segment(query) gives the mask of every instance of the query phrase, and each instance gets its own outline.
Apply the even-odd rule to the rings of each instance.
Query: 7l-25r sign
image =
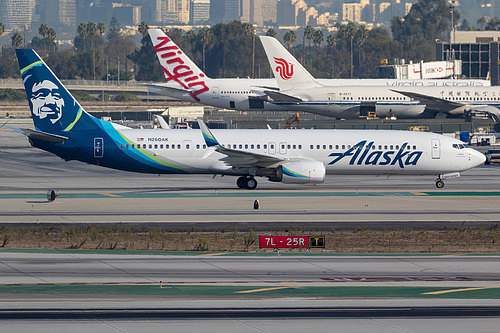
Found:
[[[324,237],[294,236],[259,236],[259,244],[260,248],[311,248],[324,248],[325,246]]]

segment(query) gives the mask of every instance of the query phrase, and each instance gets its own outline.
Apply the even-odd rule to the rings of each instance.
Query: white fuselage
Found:
[[[284,104],[276,104],[267,102],[268,98],[264,92],[266,90],[279,90],[275,79],[251,79],[247,78],[225,79],[210,79],[206,78],[205,83],[209,90],[197,95],[198,101],[194,98],[176,82],[158,83],[149,87],[150,93],[164,95],[190,102],[195,102],[214,107],[228,109],[233,109],[241,111],[283,111],[298,110],[295,106]],[[489,85],[489,81],[483,80],[407,80],[385,79],[318,79],[318,82],[326,86],[330,89],[338,89],[343,92],[355,89],[366,91],[368,86],[370,91],[375,88],[382,88],[382,93],[387,93],[388,89],[398,89],[407,87],[456,87],[479,88]],[[306,107],[308,112],[331,116],[334,112],[340,114],[332,116],[347,118],[359,118],[359,113],[350,104],[338,103],[336,107],[328,108],[309,105]],[[400,114],[404,117],[415,117],[423,111],[422,106],[410,107],[406,105],[398,108]],[[389,111],[390,107],[386,110],[381,104],[380,112]]]
[[[430,133],[399,131],[327,130],[212,130],[213,133],[223,147],[257,154],[273,156],[287,160],[313,160],[322,162],[326,167],[327,174],[380,174],[384,175],[395,174],[439,174],[464,171],[484,162],[484,155],[470,148],[466,148],[461,141],[442,135]],[[179,171],[189,173],[211,173],[235,175],[249,174],[247,169],[234,169],[224,162],[225,155],[215,151],[215,147],[207,147],[200,130],[156,130],[118,129],[120,135],[135,145],[120,149],[139,150],[171,165],[175,165]]]
[[[317,88],[292,90],[282,92],[300,98],[304,101],[296,102],[276,101],[277,105],[297,111],[309,112],[339,118],[355,118],[367,116],[367,112],[375,112],[376,116],[383,117],[393,115],[399,118],[411,118],[419,116],[422,112],[431,110],[435,112],[442,112],[454,115],[462,115],[466,109],[487,105],[496,108],[500,107],[500,87],[401,87],[319,87]],[[448,105],[436,106],[426,103],[418,99],[406,96],[396,91],[405,91],[425,95],[435,99],[457,103],[456,107],[452,108]]]

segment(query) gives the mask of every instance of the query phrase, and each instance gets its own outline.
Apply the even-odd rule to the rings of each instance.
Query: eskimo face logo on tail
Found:
[[[390,166],[398,165],[401,169],[406,166],[417,165],[418,162],[424,151],[419,151],[415,150],[411,151],[407,148],[409,144],[406,142],[402,144],[398,151],[392,149],[392,145],[390,150],[375,150],[375,146],[373,141],[367,144],[367,139],[358,143],[343,153],[333,153],[328,156],[333,156],[337,157],[328,164],[331,165],[336,163],[347,157],[351,157],[348,165],[392,165]]]
[[[30,101],[32,105],[33,116],[37,117],[41,120],[48,119],[53,125],[62,118],[62,110],[65,104],[64,100],[61,96],[60,88],[52,82],[47,80],[40,82],[32,85]]]
[[[280,75],[280,77],[284,80],[288,80],[292,78],[294,72],[293,69],[293,64],[290,63],[285,60],[286,59],[273,57],[277,65],[276,70]]]
[[[157,37],[157,44],[154,46],[155,50],[162,59],[166,59],[166,64],[164,64],[162,60],[160,62],[163,70],[166,76],[166,82],[175,81],[184,89],[189,92],[189,93],[193,99],[199,102],[200,100],[198,95],[209,90],[203,78],[206,76],[203,73],[195,74],[192,68],[191,68],[177,55],[182,55],[182,51],[171,41],[172,40],[166,36],[161,37]]]

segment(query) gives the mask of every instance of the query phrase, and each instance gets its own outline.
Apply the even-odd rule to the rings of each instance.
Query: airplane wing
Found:
[[[390,90],[401,94],[408,97],[418,100],[426,105],[426,109],[436,110],[440,110],[441,112],[455,109],[459,107],[464,106],[464,104],[457,102],[422,94],[406,91]]]
[[[15,127],[8,126],[8,127],[17,132],[26,135],[30,138],[43,141],[52,142],[62,142],[69,139],[69,138],[64,136],[47,133],[35,130],[29,129],[22,129]]]
[[[198,119],[198,123],[202,132],[203,136],[208,147],[215,147],[216,151],[227,156],[221,160],[236,168],[240,168],[259,167],[266,168],[279,165],[285,162],[286,160],[281,158],[244,151],[237,150],[223,147],[215,138],[207,126],[201,119]]]
[[[303,100],[299,98],[294,96],[289,95],[279,92],[267,90],[265,90],[264,93],[268,95],[270,97],[275,101],[277,101],[284,102],[282,101],[289,102],[300,102]]]

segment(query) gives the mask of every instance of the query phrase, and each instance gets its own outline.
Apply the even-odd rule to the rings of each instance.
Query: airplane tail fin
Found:
[[[200,101],[198,95],[209,90],[205,82],[209,79],[203,72],[161,29],[149,29],[148,31],[156,52],[158,59],[163,70],[167,83],[177,84],[179,88],[186,90],[196,102]]]
[[[93,129],[98,128],[92,116],[86,113],[77,101],[65,87],[35,51],[30,49],[17,49],[16,52],[21,72],[22,78],[29,104],[35,128],[39,131],[52,134],[68,132],[73,129]]]
[[[286,49],[276,38],[268,36],[259,36],[264,48],[270,64],[281,91],[284,91],[294,89],[303,89],[319,87],[321,85]]]

